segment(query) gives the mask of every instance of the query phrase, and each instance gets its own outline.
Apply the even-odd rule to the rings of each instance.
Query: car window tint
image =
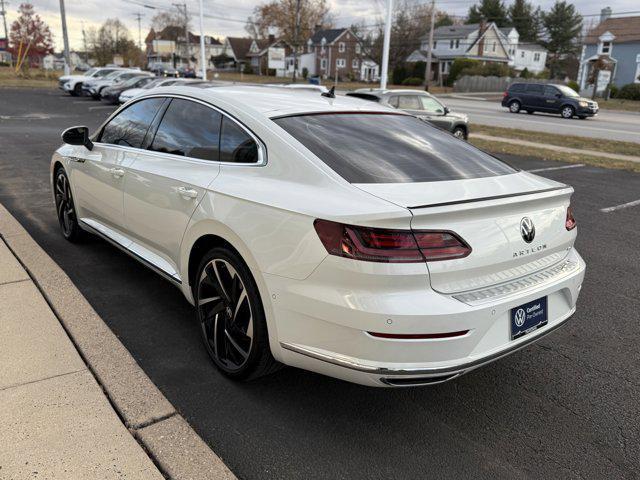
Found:
[[[545,96],[549,97],[553,97],[560,92],[554,87],[552,86],[545,86],[544,88],[544,92]]]
[[[398,108],[405,110],[420,110],[421,108],[419,97],[414,95],[403,95],[399,96],[398,103]]]
[[[543,92],[543,85],[537,84],[527,84],[526,88],[526,92],[528,93],[535,94],[542,94]]]
[[[413,116],[393,114],[338,114],[307,115],[284,117],[273,120],[346,180],[352,183],[395,183],[426,182],[486,177],[515,173],[516,170],[497,159],[483,152],[464,141],[455,139],[448,133],[431,126]]]
[[[220,145],[220,160],[224,162],[245,163],[254,163],[258,162],[258,147],[255,141],[249,134],[233,121],[226,117],[223,117],[222,124],[222,131]]]
[[[221,114],[212,108],[191,101],[173,98],[161,121],[150,149],[155,151],[208,160],[219,161],[219,142]]]
[[[391,96],[388,101],[389,105],[395,108],[398,108],[399,97],[397,95],[395,96]]]
[[[137,102],[125,109],[112,119],[104,128],[100,138],[100,142],[110,144],[128,146],[136,148],[140,148],[149,127],[164,100],[163,98],[153,98]]]
[[[525,85],[523,84],[514,84],[509,87],[509,91],[512,92],[523,92],[525,89]]]
[[[422,109],[428,112],[428,113],[443,114],[444,112],[443,106],[436,100],[430,97],[422,96],[420,99],[422,105]]]

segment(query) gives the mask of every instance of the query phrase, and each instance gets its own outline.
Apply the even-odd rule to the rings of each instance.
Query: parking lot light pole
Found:
[[[207,68],[206,63],[205,44],[204,33],[203,20],[204,16],[203,7],[203,0],[200,0],[199,3],[200,13],[199,11],[200,16],[199,20],[200,24],[200,40],[201,62],[201,69],[202,79],[205,80],[207,79]]]
[[[380,85],[381,89],[386,89],[387,84],[390,43],[391,29],[392,14],[393,6],[393,0],[387,0],[387,12],[386,17],[384,38],[383,49],[383,53],[381,75]]]
[[[67,28],[65,11],[64,0],[60,0],[60,11],[61,17],[63,38],[64,48],[64,57],[65,61],[64,68],[64,74],[69,76],[71,67],[70,63],[69,46]]]
[[[432,0],[431,5],[431,17],[430,21],[429,42],[428,51],[427,62],[425,70],[425,90],[429,91],[430,84],[431,80],[432,60],[432,54],[434,33],[435,21],[435,0]]]

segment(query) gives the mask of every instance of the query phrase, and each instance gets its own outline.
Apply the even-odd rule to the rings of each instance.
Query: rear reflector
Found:
[[[446,231],[418,231],[374,228],[349,225],[318,219],[314,223],[317,234],[329,254],[364,261],[395,263],[413,263],[454,259],[465,257],[471,253],[471,248],[459,237],[455,233]]]
[[[416,339],[434,339],[451,338],[463,336],[467,334],[470,330],[465,330],[463,331],[450,332],[442,333],[418,334],[392,334],[388,333],[366,332],[371,336],[380,338],[391,339],[411,340]]]

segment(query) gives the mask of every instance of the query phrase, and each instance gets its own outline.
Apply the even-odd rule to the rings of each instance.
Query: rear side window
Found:
[[[103,143],[140,148],[148,129],[164,100],[163,98],[152,98],[143,100],[135,103],[121,112],[116,116],[104,127],[99,141]]]
[[[226,117],[223,117],[222,124],[222,131],[220,143],[220,161],[238,163],[257,163],[259,159],[258,152],[258,147],[254,139],[243,129],[233,121]]]
[[[391,96],[388,101],[389,105],[395,108],[398,108],[399,102],[399,98],[396,94],[396,96]]]
[[[524,92],[525,88],[524,89],[525,85],[523,84],[514,84],[509,87],[509,92]]]
[[[526,92],[528,93],[535,94],[542,94],[543,92],[543,85],[539,84],[527,84],[526,88]]]
[[[516,171],[511,167],[465,142],[454,138],[448,133],[438,129],[412,116],[391,114],[339,114],[304,115],[278,118],[273,120],[346,180],[352,183],[399,183],[440,181],[486,177],[509,174]]]
[[[219,161],[219,149],[220,127],[222,116],[218,111],[197,103],[181,99],[173,99],[162,119],[150,148],[150,150],[201,159]]]
[[[399,96],[398,101],[398,108],[405,110],[418,110],[422,109],[419,96],[409,95],[402,95],[404,96]]]

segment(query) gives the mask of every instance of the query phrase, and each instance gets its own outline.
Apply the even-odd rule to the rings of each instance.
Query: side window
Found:
[[[110,144],[128,146],[136,148],[140,148],[148,129],[164,100],[164,98],[152,98],[137,102],[132,105],[121,112],[115,117],[104,127],[100,137],[100,142]]]
[[[197,103],[181,99],[173,99],[162,119],[149,150],[208,160],[219,161],[219,143],[221,114],[213,109]]]
[[[532,94],[542,94],[543,92],[543,86],[539,84],[527,84],[526,87],[526,92]]]
[[[388,101],[389,105],[395,108],[398,108],[399,102],[399,98],[396,94],[396,96],[391,96]]]
[[[545,86],[544,89],[544,93],[546,97],[555,97],[559,92],[555,87],[549,86]]]
[[[405,110],[419,110],[422,108],[418,96],[412,95],[403,95],[399,97],[398,104],[398,108]]]
[[[524,84],[513,84],[509,89],[510,92],[515,92],[517,93],[524,92]]]
[[[422,96],[420,98],[422,105],[422,109],[430,113],[440,114],[444,114],[444,109],[442,105],[436,100],[430,97]]]
[[[233,121],[226,117],[223,117],[222,124],[222,129],[220,145],[220,161],[238,163],[257,163],[259,159],[258,154],[258,147],[255,141],[249,134]]]

